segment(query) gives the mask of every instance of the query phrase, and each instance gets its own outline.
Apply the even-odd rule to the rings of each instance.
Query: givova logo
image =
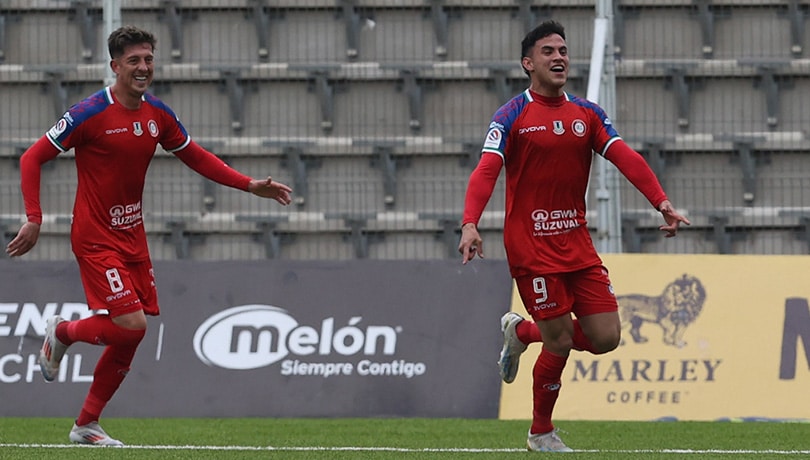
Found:
[[[352,317],[346,326],[335,330],[335,318],[327,318],[322,321],[320,329],[302,325],[285,310],[274,306],[253,304],[234,307],[215,314],[202,323],[195,333],[193,340],[194,350],[200,360],[212,367],[243,370],[264,367],[280,361],[289,355],[304,356],[317,354],[324,356],[334,354],[346,356],[360,354],[370,356],[380,352],[384,355],[395,354],[398,331],[390,326],[368,326],[363,329],[358,327],[363,317]]]

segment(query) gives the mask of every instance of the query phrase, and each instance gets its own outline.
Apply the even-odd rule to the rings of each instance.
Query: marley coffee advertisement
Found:
[[[616,420],[712,420],[745,418],[810,419],[810,405],[807,401],[810,384],[810,260],[807,256],[624,255],[603,255],[619,303],[623,342],[616,350],[599,356],[572,351],[563,375],[561,392],[555,410],[555,419]],[[542,344],[532,344],[522,356],[518,378],[512,384],[503,385],[500,416],[506,419],[531,419],[531,371]],[[526,317],[524,308],[515,293],[511,309]]]
[[[125,381],[104,412],[105,417],[227,416],[354,417],[387,416],[497,418],[500,382],[495,364],[502,340],[497,321],[510,302],[511,284],[505,262],[477,261],[474,267],[464,267],[457,261],[386,261],[306,262],[273,261],[201,263],[177,261],[154,264],[162,316],[149,318],[149,327]],[[47,319],[56,314],[71,320],[89,316],[75,262],[32,262],[0,261],[0,384],[1,416],[76,416],[92,380],[93,368],[103,348],[83,343],[73,344],[66,353],[54,383],[44,383],[37,361]]]

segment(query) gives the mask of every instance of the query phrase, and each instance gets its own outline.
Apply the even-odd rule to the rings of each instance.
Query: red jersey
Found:
[[[74,254],[79,257],[105,251],[115,252],[128,261],[148,260],[149,256],[142,212],[142,197],[147,170],[158,145],[173,153],[192,168],[209,178],[230,186],[246,190],[251,179],[231,169],[215,156],[192,142],[184,127],[172,110],[161,101],[148,93],[144,94],[140,108],[135,110],[127,109],[115,100],[110,88],[105,88],[70,108],[43,137],[21,159],[22,188],[29,221],[41,223],[41,210],[39,202],[39,165],[70,149],[74,149],[78,180],[71,231],[71,241]]]
[[[586,222],[586,195],[594,151],[603,156],[614,142],[623,142],[602,109],[596,104],[569,94],[554,98],[544,97],[527,90],[501,107],[492,118],[482,151],[483,156],[498,155],[506,169],[504,240],[507,257],[513,277],[532,274],[572,272],[602,263],[594,247]],[[482,192],[469,191],[463,221],[476,223],[491,193],[491,188],[481,204]],[[657,205],[666,198],[658,181],[641,191]],[[471,188],[479,183],[474,181],[475,172],[470,182]]]

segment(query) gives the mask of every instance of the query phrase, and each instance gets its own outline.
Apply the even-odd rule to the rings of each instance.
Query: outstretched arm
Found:
[[[676,211],[668,199],[657,178],[654,173],[641,155],[632,149],[622,139],[611,144],[604,157],[612,162],[619,170],[648,200],[663,216],[666,224],[658,228],[666,233],[666,237],[672,237],[676,236],[680,223],[691,225],[690,221],[685,217]]]
[[[260,197],[274,199],[282,205],[287,205],[291,203],[291,197],[292,189],[286,185],[272,180],[272,179],[269,175],[267,178],[262,180],[252,179],[248,186],[248,191]]]
[[[274,181],[269,176],[265,179],[253,179],[233,169],[217,156],[203,148],[192,140],[188,146],[174,153],[178,158],[195,171],[207,178],[223,185],[250,192],[259,197],[274,199],[282,205],[290,204],[292,189],[287,185]]]
[[[669,200],[664,200],[658,207],[659,213],[660,211],[666,223],[666,224],[659,227],[659,230],[666,232],[666,237],[672,237],[676,236],[680,222],[690,226],[691,223],[688,219],[676,211]]]

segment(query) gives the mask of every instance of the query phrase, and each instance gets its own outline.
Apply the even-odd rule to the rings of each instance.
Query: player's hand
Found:
[[[38,240],[38,238],[40,231],[40,225],[32,222],[26,222],[20,229],[17,234],[6,247],[6,253],[11,257],[15,257],[22,256],[33,248]]]
[[[471,223],[468,223],[462,226],[462,233],[458,249],[463,257],[462,264],[465,264],[474,258],[476,254],[481,258],[484,258],[483,247],[483,243],[475,224]]]
[[[286,185],[272,180],[272,179],[269,175],[266,179],[260,180],[253,179],[248,186],[248,190],[255,195],[265,198],[269,198],[274,199],[282,205],[287,205],[291,203],[291,197],[292,189]]]
[[[665,220],[666,224],[659,227],[659,230],[666,232],[665,236],[667,238],[676,236],[680,224],[683,223],[687,225],[691,225],[691,222],[685,217],[676,211],[672,205],[667,199],[660,204],[658,208]]]

